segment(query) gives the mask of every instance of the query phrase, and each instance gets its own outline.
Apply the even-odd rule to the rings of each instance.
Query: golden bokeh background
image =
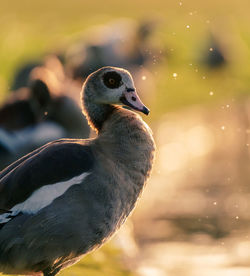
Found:
[[[121,231],[103,248],[89,255],[78,264],[63,271],[60,275],[90,275],[171,276],[250,275],[250,92],[250,2],[246,0],[236,1],[230,0],[212,1],[185,0],[173,1],[156,0],[152,1],[132,0],[123,1],[45,0],[13,0],[8,2],[2,1],[0,11],[0,101],[3,105],[11,93],[16,70],[26,63],[42,61],[47,54],[60,54],[70,62],[72,48],[80,41],[84,47],[90,44],[115,43],[115,51],[126,58],[137,49],[145,53],[148,59],[142,66],[126,65],[135,75],[139,92],[151,112],[150,117],[144,118],[153,130],[157,146],[157,156],[153,174],[135,211]],[[147,39],[140,43],[136,31],[145,22],[152,27],[152,31]],[[67,85],[69,96],[78,101],[78,87]]]

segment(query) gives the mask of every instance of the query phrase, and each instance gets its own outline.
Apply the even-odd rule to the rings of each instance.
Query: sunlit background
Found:
[[[78,264],[63,271],[60,275],[163,276],[171,276],[250,275],[250,89],[250,2],[246,0],[237,1],[229,0],[214,1],[183,0],[125,1],[43,0],[1,1],[0,14],[0,133],[0,168],[36,147],[60,137],[89,137],[89,130],[79,111],[79,94],[82,82],[89,73],[104,65],[113,65],[128,68],[134,76],[138,92],[145,103],[151,110],[150,116],[144,119],[153,130],[157,146],[157,155],[153,174],[134,213],[115,237],[101,249],[89,255]],[[33,117],[25,117],[21,105],[8,112],[5,107],[22,100]],[[39,83],[33,84],[38,78],[47,84],[46,96],[42,95],[43,88]]]

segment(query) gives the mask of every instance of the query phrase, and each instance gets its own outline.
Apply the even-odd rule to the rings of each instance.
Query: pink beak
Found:
[[[139,97],[135,90],[131,88],[127,88],[120,99],[121,102],[125,105],[132,108],[133,109],[141,112],[147,115],[148,115],[150,111],[149,110],[142,102]]]

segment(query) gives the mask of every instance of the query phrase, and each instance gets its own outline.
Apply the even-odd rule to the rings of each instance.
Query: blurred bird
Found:
[[[0,137],[0,144],[4,145],[8,150],[8,154],[0,154],[0,169],[19,157],[52,140],[62,138],[88,138],[90,130],[87,121],[83,116],[80,108],[75,101],[62,92],[65,89],[70,89],[69,85],[64,87],[51,71],[44,67],[35,67],[30,74],[29,87],[19,89],[17,92],[11,94],[4,104],[0,108]]]
[[[19,66],[15,72],[14,71],[13,79],[10,85],[10,91],[15,92],[19,89],[24,87],[28,87],[30,82],[30,77],[33,70],[34,69],[38,67],[42,67],[45,68],[54,74],[55,77],[61,80],[63,78],[64,74],[62,65],[61,61],[63,60],[63,56],[60,54],[47,54],[41,59],[39,59],[28,61],[20,65]]]
[[[62,269],[76,262],[84,255],[103,244],[124,222],[134,207],[139,196],[150,173],[154,156],[154,143],[150,129],[137,114],[116,105],[124,105],[148,115],[149,111],[143,104],[136,93],[132,78],[128,71],[119,68],[105,67],[90,75],[87,79],[82,90],[83,109],[92,128],[96,130],[98,134],[97,139],[65,139],[52,142],[34,151],[20,159],[1,172],[0,177],[0,209],[2,213],[0,217],[0,271],[7,273],[19,273],[26,274],[43,272],[43,276],[54,276]]]
[[[104,66],[115,66],[127,68],[135,72],[142,66],[152,63],[156,60],[160,61],[160,51],[158,51],[150,44],[149,39],[152,36],[156,29],[157,24],[156,20],[146,20],[138,24],[134,21],[130,19],[121,19],[123,20],[118,20],[108,25],[92,28],[86,35],[86,39],[75,44],[67,51],[65,60],[67,73],[74,79],[82,82],[90,73]]]
[[[220,38],[219,40],[218,35],[212,34],[210,34],[210,37],[208,43],[206,43],[206,46],[204,50],[203,48],[202,55],[202,63],[211,69],[214,69],[219,68],[226,65],[228,61],[227,58],[227,53],[225,45],[222,45],[222,43],[220,43]]]
[[[42,63],[37,61],[30,61],[32,62],[25,63],[25,64],[20,66],[14,74],[13,80],[10,86],[10,90],[12,91],[16,91],[21,88],[23,87],[27,87],[29,83],[30,79],[30,74],[33,69],[38,66],[42,66]]]

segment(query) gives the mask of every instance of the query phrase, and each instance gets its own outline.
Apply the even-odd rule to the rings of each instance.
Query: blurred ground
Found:
[[[158,149],[154,172],[132,218],[114,239],[107,246],[85,258],[80,264],[63,271],[61,275],[113,275],[166,276],[250,275],[250,248],[249,233],[250,221],[249,208],[250,188],[249,184],[250,112],[249,92],[250,80],[250,32],[249,1],[200,1],[196,0],[184,1],[107,1],[47,1],[14,0],[9,3],[5,2],[1,3],[0,16],[0,62],[0,96],[1,102],[8,93],[14,70],[23,62],[40,58],[44,53],[64,50],[92,26],[108,23],[112,20],[127,17],[140,21],[146,18],[155,18],[159,23],[158,29],[152,38],[152,44],[158,46],[163,57],[161,61],[156,58],[148,71],[149,76],[142,76],[141,81],[145,88],[152,87],[152,91],[148,90],[144,100],[151,110],[151,116],[144,118],[153,129]],[[217,55],[216,63],[211,53],[222,51],[223,59]]]
[[[249,171],[250,157],[249,153],[250,105],[249,99],[245,98],[240,100],[228,100],[226,104],[216,104],[213,108],[201,106],[192,107],[177,113],[169,113],[163,117],[160,124],[156,126],[156,136],[158,147],[158,157],[156,161],[156,170],[133,217],[135,236],[140,248],[139,258],[142,263],[139,272],[145,266],[145,271],[156,270],[155,275],[250,275],[250,245],[249,241],[250,223],[249,211],[250,207]],[[143,272],[141,275],[148,275]]]

